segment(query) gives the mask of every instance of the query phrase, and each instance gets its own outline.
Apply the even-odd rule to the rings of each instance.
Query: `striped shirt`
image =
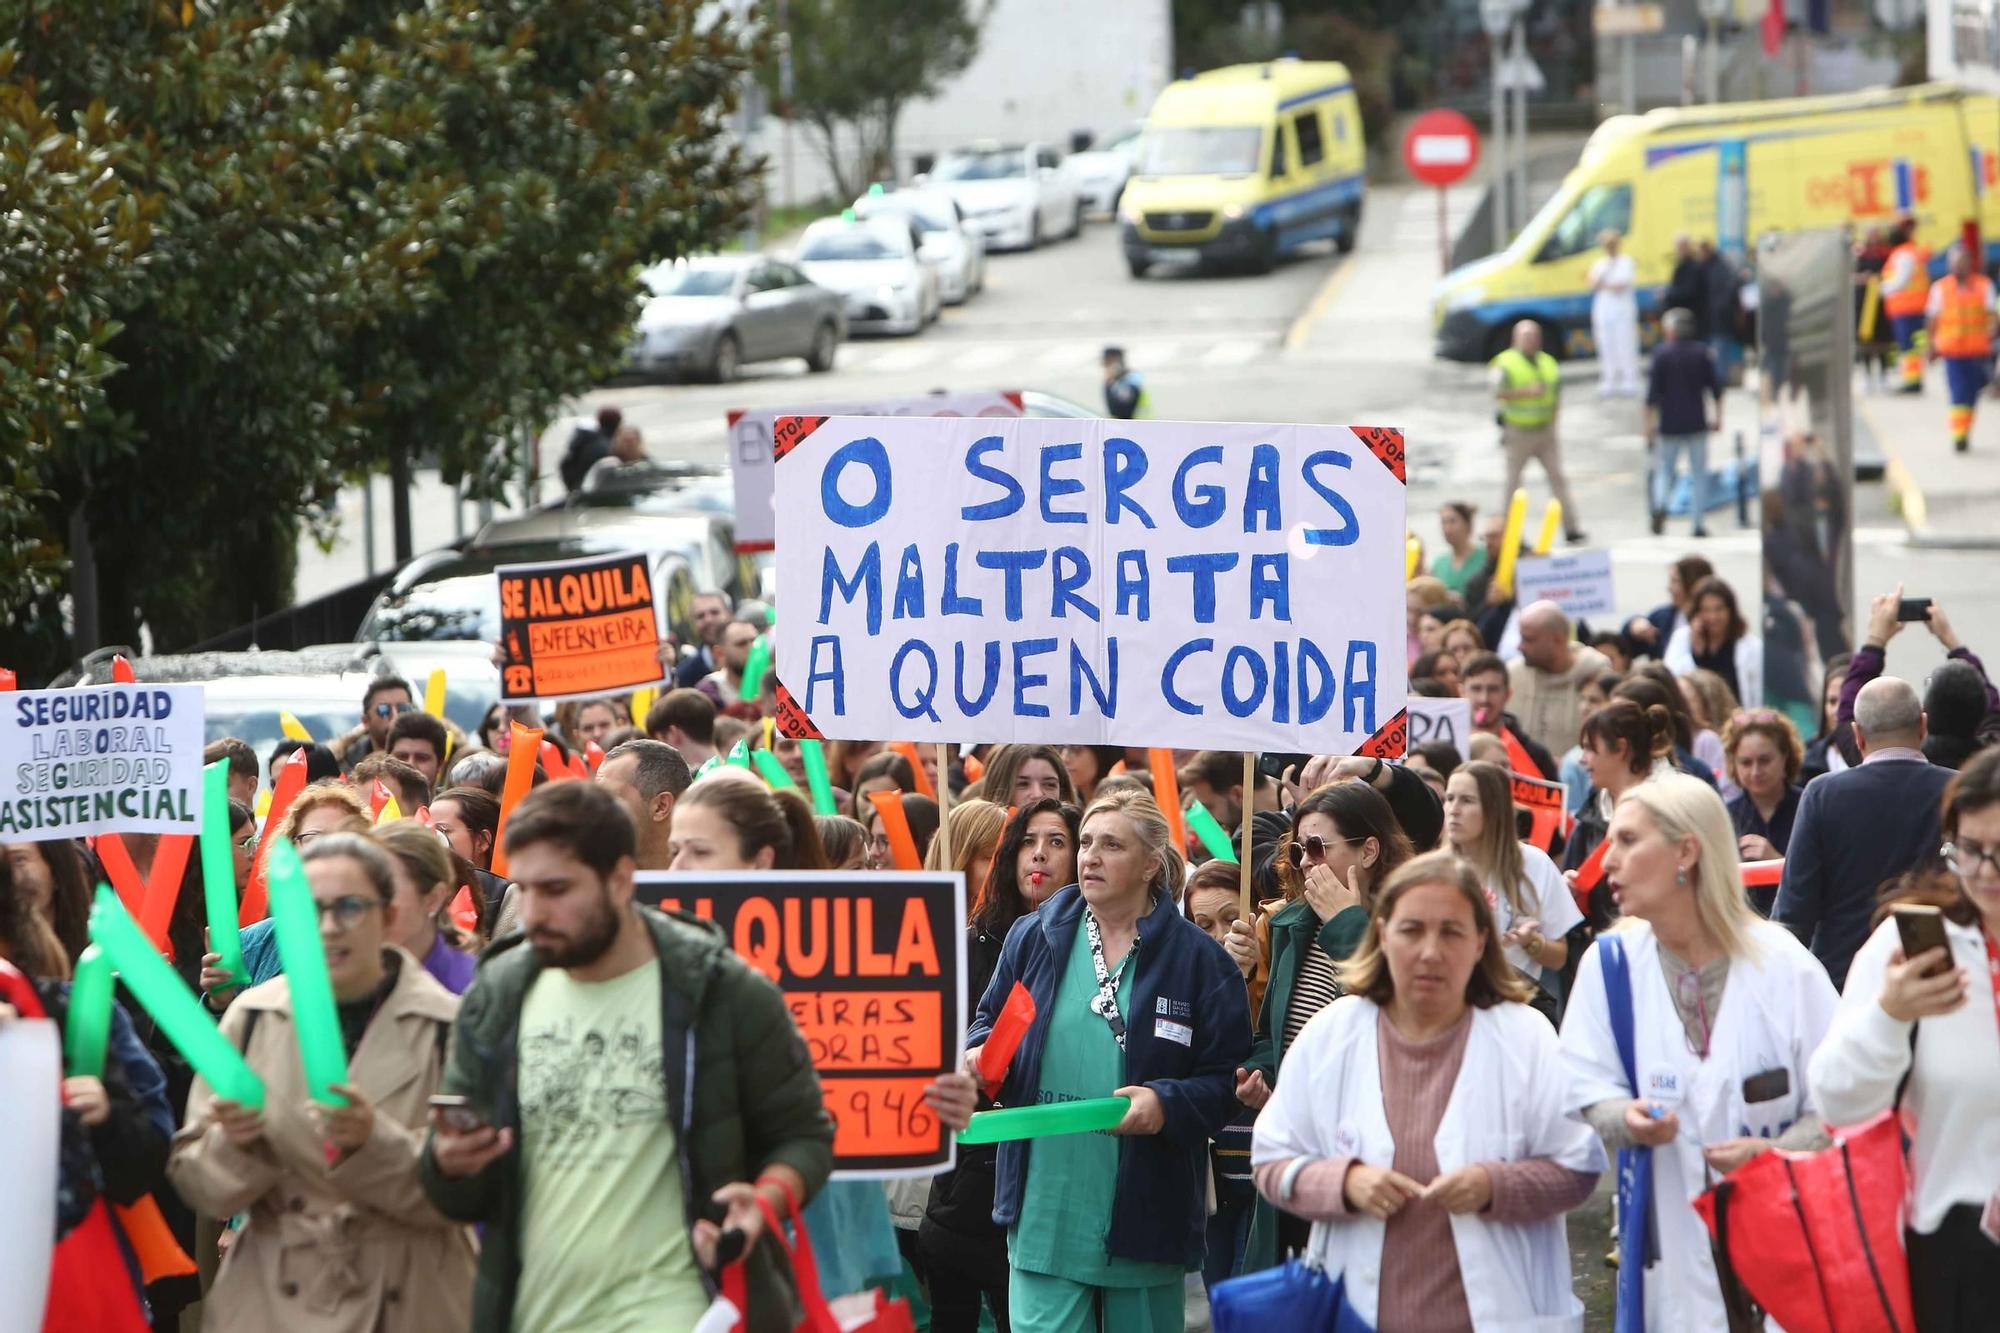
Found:
[[[1280,1061],[1308,1021],[1343,993],[1336,977],[1337,961],[1315,942],[1307,947],[1299,963],[1288,1002],[1280,1048]]]

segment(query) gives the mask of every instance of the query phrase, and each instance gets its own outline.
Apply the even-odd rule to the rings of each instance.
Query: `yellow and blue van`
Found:
[[[2000,241],[2000,156],[2000,100],[1941,83],[1821,97],[1658,110],[1608,119],[1595,130],[1560,189],[1505,250],[1452,271],[1439,284],[1434,307],[1437,356],[1484,362],[1506,345],[1513,323],[1527,317],[1543,325],[1545,346],[1561,358],[1592,355],[1587,273],[1605,229],[1619,230],[1636,264],[1642,313],[1653,317],[1672,270],[1676,236],[1708,240],[1740,261],[1767,233],[1845,226],[1861,231],[1911,215],[1940,275],[1965,222],[1978,219],[1983,236]]]
[[[1134,278],[1158,264],[1205,261],[1242,265],[1266,273],[1280,257],[1310,241],[1331,238],[1343,253],[1352,248],[1358,233],[1365,185],[1365,147],[1359,110],[1348,70],[1339,62],[1307,62],[1289,58],[1219,69],[1176,81],[1162,90],[1145,123],[1131,177],[1120,202],[1124,256]]]

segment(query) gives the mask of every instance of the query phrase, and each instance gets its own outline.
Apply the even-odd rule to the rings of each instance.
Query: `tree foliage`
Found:
[[[790,0],[789,27],[793,72],[792,111],[812,128],[815,142],[843,198],[859,195],[871,180],[896,176],[896,137],[899,118],[910,102],[936,94],[945,81],[965,70],[977,54],[980,31],[991,0]],[[762,77],[774,97],[782,94],[774,69],[767,65]],[[843,149],[843,133],[854,140],[854,150]]]
[[[0,7],[0,37],[16,54],[4,75],[9,127],[37,115],[102,151],[145,261],[114,251],[93,260],[38,246],[34,263],[82,278],[103,269],[101,324],[62,320],[96,350],[91,394],[69,416],[5,417],[7,460],[23,458],[38,499],[24,522],[33,550],[59,556],[68,511],[82,505],[98,559],[104,639],[132,643],[142,622],[164,648],[187,644],[287,603],[296,537],[343,482],[420,455],[491,493],[517,479],[521,458],[500,445],[536,433],[564,401],[616,365],[637,308],[636,266],[713,245],[748,207],[755,174],[722,129],[756,53],[754,36],[697,0],[70,0],[14,0]],[[46,642],[28,642],[55,617],[54,591],[0,564],[1,654],[48,658]],[[9,152],[0,189],[11,198],[18,168]],[[12,352],[11,319],[7,372],[38,378]]]

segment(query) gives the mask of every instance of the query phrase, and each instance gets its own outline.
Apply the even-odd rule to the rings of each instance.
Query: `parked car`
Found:
[[[845,334],[844,306],[839,294],[816,285],[792,265],[764,255],[746,254],[679,260],[650,267],[640,274],[648,292],[627,357],[627,369],[641,373],[702,376],[721,383],[733,379],[743,364],[801,356],[813,372],[832,370],[839,341]]]
[[[968,225],[962,211],[950,195],[940,190],[907,189],[868,195],[856,201],[853,210],[860,219],[886,218],[907,219],[919,235],[919,255],[937,270],[942,304],[959,305],[984,287],[986,250],[984,233]]]
[[[941,305],[936,269],[920,257],[920,235],[907,219],[886,217],[864,220],[851,216],[821,219],[808,226],[796,253],[797,266],[815,283],[843,294],[847,324],[852,331],[915,335],[937,318]]]
[[[343,644],[297,650],[201,653],[142,656],[127,654],[136,680],[143,683],[202,685],[204,742],[233,736],[249,743],[267,774],[270,754],[284,737],[281,714],[290,712],[318,742],[327,742],[361,724],[361,701],[371,679],[378,674],[396,674],[390,666],[376,660],[360,645]],[[100,652],[50,683],[55,688],[107,684],[112,680],[110,652]],[[470,713],[470,726],[476,727],[484,702]],[[412,686],[420,699],[423,683],[420,678]],[[468,726],[462,715],[454,714],[453,720]]]
[[[1076,183],[1086,210],[1096,215],[1115,216],[1119,200],[1130,177],[1137,154],[1142,126],[1133,125],[1107,144],[1072,154],[1064,160],[1063,169]]]
[[[1036,249],[1045,237],[1075,237],[1081,231],[1083,207],[1075,181],[1063,172],[1059,153],[1044,144],[1008,145],[982,144],[945,154],[918,184],[941,188],[951,195],[970,221],[983,232],[991,248]]]

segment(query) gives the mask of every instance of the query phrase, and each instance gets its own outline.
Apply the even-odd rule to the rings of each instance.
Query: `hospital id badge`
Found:
[[[1659,1107],[1664,1111],[1676,1109],[1684,1099],[1683,1079],[1677,1070],[1652,1070],[1646,1076],[1643,1100]]]

